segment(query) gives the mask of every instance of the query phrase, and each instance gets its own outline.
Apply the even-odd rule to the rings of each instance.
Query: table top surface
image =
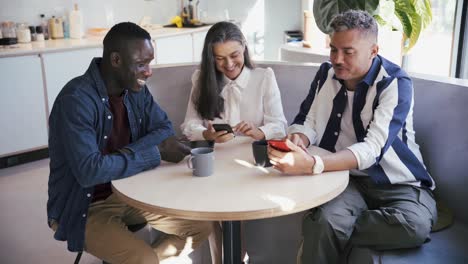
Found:
[[[206,177],[195,177],[187,166],[187,158],[182,162],[175,164],[164,162],[157,168],[140,173],[134,176],[112,182],[114,192],[123,200],[133,206],[144,210],[175,217],[197,220],[244,220],[259,219],[290,214],[306,210],[322,204],[332,199],[342,192],[347,187],[349,175],[348,171],[327,172],[317,175],[285,175],[275,169],[255,166],[251,145],[252,139],[245,137],[237,137],[229,142],[215,145],[215,162],[213,175]],[[327,151],[312,146],[309,151],[316,154],[322,154]]]

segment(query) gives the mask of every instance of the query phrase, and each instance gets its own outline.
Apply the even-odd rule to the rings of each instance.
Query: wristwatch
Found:
[[[311,156],[314,158],[315,162],[312,168],[312,174],[319,174],[323,172],[324,170],[324,165],[323,161],[320,156],[315,155]]]

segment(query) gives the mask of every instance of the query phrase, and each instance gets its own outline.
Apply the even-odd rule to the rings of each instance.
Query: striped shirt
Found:
[[[358,162],[358,169],[365,172],[377,184],[407,184],[435,189],[435,185],[425,166],[418,146],[415,141],[415,133],[413,129],[413,88],[411,79],[401,68],[382,57],[378,56],[373,60],[370,70],[358,85],[351,101],[353,105],[348,106],[348,92],[345,87],[342,80],[337,79],[330,62],[323,63],[317,73],[311,85],[309,93],[300,106],[300,110],[287,133],[301,133],[307,136],[311,144],[324,148],[332,152],[337,152],[337,142],[346,142],[355,141],[345,147],[354,154]],[[343,132],[343,118],[351,118],[355,137],[349,137],[345,140],[337,140],[343,135],[350,135],[350,130]],[[347,107],[350,115],[343,115]]]

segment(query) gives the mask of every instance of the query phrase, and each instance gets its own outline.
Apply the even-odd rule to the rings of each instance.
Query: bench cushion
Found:
[[[370,263],[381,263],[404,264],[423,263],[427,264],[434,263],[448,263],[452,264],[459,263],[468,263],[468,226],[463,224],[460,222],[455,222],[451,227],[431,234],[431,241],[422,245],[421,247],[412,249],[404,249],[384,251],[374,251],[362,248],[353,249],[348,258],[349,262],[353,264]]]

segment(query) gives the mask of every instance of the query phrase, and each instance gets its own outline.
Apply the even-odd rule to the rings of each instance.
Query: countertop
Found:
[[[329,60],[330,49],[323,46],[318,46],[314,45],[310,48],[303,47],[301,42],[289,42],[291,43],[283,44],[280,48],[279,53],[280,51],[280,60],[284,61],[288,61],[308,63],[321,63],[325,61]]]
[[[314,45],[310,48],[303,47],[302,42],[288,42],[290,43],[283,44],[280,49],[284,49],[287,50],[291,52],[304,53],[321,55],[325,56],[329,56],[330,52],[330,48],[328,48],[324,46],[320,46]]]
[[[102,47],[102,40],[104,36],[91,36],[89,35],[82,39],[67,39],[47,40],[42,42],[20,43],[15,45],[5,46],[0,46],[0,58],[30,55],[35,55],[43,53],[47,53],[71,50],[90,48],[97,48]],[[152,30],[149,30],[151,37],[155,40],[162,38],[180,35],[189,34],[206,31],[209,29],[210,25],[194,28],[160,28]]]

